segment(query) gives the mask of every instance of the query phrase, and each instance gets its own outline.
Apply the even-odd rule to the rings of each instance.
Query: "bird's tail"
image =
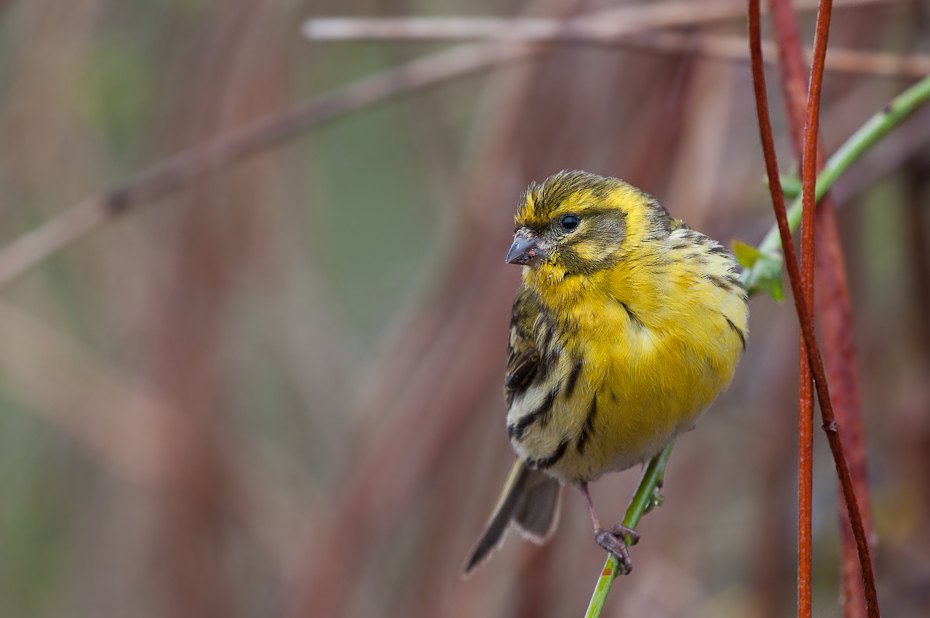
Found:
[[[543,544],[556,528],[558,521],[561,486],[557,480],[540,471],[529,469],[519,458],[514,465],[508,478],[499,501],[492,514],[484,531],[473,549],[463,572],[466,576],[476,567],[485,561],[492,551],[501,545],[511,521],[523,537],[537,544]]]

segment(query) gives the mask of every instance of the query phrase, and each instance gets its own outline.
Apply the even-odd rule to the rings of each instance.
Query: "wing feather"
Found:
[[[527,389],[539,367],[540,358],[533,335],[534,325],[540,313],[537,302],[533,294],[522,286],[516,296],[513,307],[510,329],[506,375],[504,385],[504,394],[508,407],[512,404],[514,397]]]

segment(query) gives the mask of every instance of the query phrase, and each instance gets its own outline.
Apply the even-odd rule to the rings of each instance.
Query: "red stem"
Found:
[[[822,201],[817,208],[816,276],[819,282],[815,298],[823,341],[828,380],[833,386],[834,407],[839,424],[843,427],[842,440],[867,539],[872,540],[868,471],[861,406],[861,397],[851,308],[842,249],[833,205]],[[863,583],[855,539],[846,509],[839,507],[838,512],[842,552],[842,594],[845,618],[866,618],[867,612]],[[838,482],[837,491],[843,491]]]
[[[798,405],[798,617],[810,618],[813,611],[813,596],[811,592],[811,582],[813,567],[813,551],[812,519],[814,487],[814,391],[811,380],[810,360],[802,333],[799,347],[801,355],[799,372],[800,378],[800,389]]]
[[[799,481],[798,516],[798,569],[797,573],[798,615],[807,618],[812,615],[812,514],[813,470],[813,390],[807,348],[801,333],[799,348],[800,352],[799,433],[798,477]],[[805,79],[806,73],[793,8],[788,0],[770,0],[772,21],[778,42],[781,82],[787,115],[789,131],[798,159],[803,160],[805,112],[807,97]],[[807,269],[801,268],[802,277],[807,278]],[[813,305],[807,303],[808,312],[813,313]],[[809,286],[814,286],[811,279]]]
[[[843,256],[832,198],[828,193],[818,204],[816,214],[815,270],[820,281],[815,299],[823,337],[827,376],[833,387],[834,406],[837,417],[844,430],[844,449],[848,459],[854,488],[861,511],[867,538],[871,538],[871,524],[867,470],[861,414],[861,400],[850,303]],[[796,16],[789,0],[770,0],[773,29],[778,46],[781,81],[790,134],[798,160],[803,160],[807,73],[798,34]],[[842,581],[845,618],[865,618],[867,611],[856,543],[846,509],[840,508],[839,513],[842,549]],[[819,140],[817,169],[823,168],[822,141]],[[804,565],[799,551],[799,569]]]
[[[803,337],[808,351],[808,358],[822,412],[823,427],[826,432],[842,487],[844,497],[856,540],[865,587],[869,616],[879,616],[869,549],[861,517],[836,423],[827,385],[824,368],[813,326],[812,313],[808,308],[808,290],[803,286],[797,258],[786,215],[783,192],[781,187],[768,108],[761,48],[759,0],[749,0],[749,34],[753,82],[763,150],[774,210],[784,253],[786,266]],[[805,141],[812,143],[811,152],[816,153],[817,118],[819,114],[819,99],[826,45],[826,34],[829,24],[829,1],[818,14],[817,36],[815,40],[814,76],[808,126],[812,139]],[[813,176],[807,177],[807,163],[816,166],[816,158],[805,157],[805,202],[809,199],[813,208]],[[811,175],[817,168],[811,167]]]
[[[813,482],[813,388],[807,347],[802,333],[799,346],[800,353],[799,426],[798,478],[799,482],[798,517],[798,564],[797,579],[798,617],[810,618],[812,614],[812,504]],[[813,307],[807,306],[812,311]]]
[[[813,426],[813,395],[811,387],[810,355],[802,337],[800,352],[799,450],[799,487],[801,494],[799,501],[798,598],[799,617],[810,618],[812,614],[812,556]],[[801,236],[801,287],[804,293],[804,304],[809,314],[813,315],[815,226],[814,215],[814,189],[816,181],[817,144],[821,82],[812,80],[804,132],[802,166],[803,210]],[[815,42],[820,38],[820,20],[818,15],[818,30]],[[826,32],[822,39],[826,43]],[[829,8],[826,13],[829,17]]]
[[[819,134],[819,117],[824,67],[832,9],[832,0],[821,0],[817,16],[806,125],[804,138],[804,156],[802,166],[803,225],[802,230],[802,268],[806,277],[805,303],[812,311],[813,303],[814,236],[815,222],[815,190],[817,170],[817,150]],[[824,424],[839,475],[850,521],[858,550],[868,615],[875,618],[879,616],[878,603],[870,554],[870,549],[861,512],[832,407],[824,405],[824,399],[818,390]],[[822,390],[827,390],[825,381]]]
[[[796,16],[790,0],[770,0],[772,22],[779,53],[779,66],[789,132],[796,155],[799,161],[803,159],[805,121],[807,102],[807,72],[797,28]]]

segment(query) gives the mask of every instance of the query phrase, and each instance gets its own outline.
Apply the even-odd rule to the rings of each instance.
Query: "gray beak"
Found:
[[[511,264],[528,265],[533,265],[546,257],[546,252],[540,249],[538,241],[536,237],[518,233],[515,237],[506,257],[506,262]]]

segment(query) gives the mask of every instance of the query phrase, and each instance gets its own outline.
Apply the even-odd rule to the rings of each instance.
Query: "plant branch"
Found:
[[[626,528],[635,529],[643,515],[657,505],[656,499],[656,493],[662,486],[666,465],[674,444],[672,441],[661,453],[650,460],[632,500],[627,510],[622,523]],[[609,555],[601,574],[598,580],[586,613],[586,618],[597,618],[601,613],[613,582],[619,572],[619,565],[616,557]],[[628,537],[625,542],[630,543]]]
[[[714,59],[749,62],[748,41],[745,37],[710,34],[699,32],[682,32],[662,30],[646,34],[634,34],[617,37],[591,36],[579,34],[572,40],[554,38],[545,40],[552,43],[571,44],[587,43],[605,46],[618,46],[676,54],[687,53]],[[826,60],[826,70],[844,73],[891,77],[923,78],[930,73],[930,56],[923,54],[900,54],[837,48],[832,48]],[[369,35],[365,34],[368,19],[358,24],[359,30],[356,37],[332,38],[314,36],[313,40],[324,41],[412,40],[401,37],[378,36],[377,30]],[[772,64],[777,61],[770,58],[777,54],[777,45],[772,41],[763,41],[764,62]],[[805,51],[808,65],[812,56],[812,49]],[[315,20],[322,27],[327,20]],[[477,37],[462,36],[463,40]],[[489,33],[485,38],[492,38]]]
[[[840,480],[858,546],[870,615],[877,615],[877,606],[868,545],[865,539],[861,519],[842,447],[825,377],[825,370],[814,330],[812,315],[808,310],[806,292],[803,288],[797,259],[786,215],[783,192],[779,180],[778,169],[768,109],[761,49],[759,0],[750,0],[749,7],[753,81],[762,143],[770,189],[782,244],[786,255],[785,265],[788,271],[796,309],[807,350],[825,428]],[[815,39],[815,44],[825,45],[825,32]],[[814,195],[813,176],[807,190],[812,200]],[[818,29],[822,28],[822,22],[818,17]],[[817,56],[815,52],[815,67],[817,67]]]
[[[313,41],[356,41],[360,40],[441,41],[472,39],[556,43],[596,42],[613,43],[620,37],[638,32],[640,23],[651,28],[679,25],[683,21],[694,23],[729,19],[744,15],[744,4],[730,0],[710,0],[698,3],[677,1],[624,6],[570,19],[490,17],[474,18],[461,17],[349,18],[316,18],[305,21],[302,26],[303,35]],[[838,0],[834,5],[841,7],[881,6],[900,3],[904,0]],[[800,0],[796,3],[799,10],[812,10],[818,7],[818,0]]]
[[[164,160],[132,176],[120,186],[77,203],[0,250],[0,287],[60,249],[91,232],[140,203],[156,199],[178,190],[209,173],[225,167],[295,136],[301,132],[345,114],[403,94],[466,75],[494,65],[518,59],[536,51],[532,46],[508,44],[475,45],[457,47],[377,74],[277,113],[271,114]]]
[[[140,204],[169,194],[183,188],[209,173],[226,167],[342,115],[394,97],[539,53],[545,46],[509,40],[459,46],[362,79],[347,86],[265,117],[166,159],[132,176],[117,187],[79,202],[9,244],[0,251],[0,286],[4,285],[59,250]],[[678,2],[626,7],[593,13],[580,20],[608,23],[613,37],[665,27],[686,26],[736,17],[742,14],[742,4],[728,0],[718,0],[711,3]],[[572,28],[573,21],[554,20],[559,29]],[[870,3],[876,0],[846,0],[851,3]]]
[[[139,204],[173,193],[209,173],[226,167],[344,114],[411,92],[532,55],[542,50],[542,46],[504,41],[461,46],[387,70],[280,112],[272,114],[164,160],[132,176],[117,187],[79,202],[9,244],[0,251],[0,287],[8,283],[62,248],[90,233]],[[595,13],[585,18],[590,21],[603,21],[605,15],[612,17],[611,36],[618,37],[664,27],[685,26],[735,17],[742,14],[742,4],[725,1],[712,3],[670,2],[657,5],[626,7]],[[844,0],[843,6],[879,4],[898,0]],[[563,31],[566,22],[554,20]]]
[[[802,334],[799,343],[798,467],[797,608],[799,617],[809,618],[812,613],[812,519],[813,484],[813,430],[814,402],[808,350]],[[788,127],[797,160],[804,161],[806,111],[808,96],[806,87],[807,75],[802,55],[795,14],[788,0],[771,0],[773,29],[778,45],[778,59]],[[801,273],[806,288],[813,290],[813,269],[806,267],[813,262],[803,253]],[[805,303],[809,312],[814,313],[812,292]],[[805,231],[813,237],[814,226],[805,222]]]
[[[867,538],[871,529],[870,522],[866,457],[864,450],[860,392],[850,303],[842,249],[837,228],[835,202],[828,193],[819,202],[815,213],[817,236],[814,245],[814,267],[821,282],[814,298],[821,323],[828,380],[833,386],[835,412],[844,429],[844,447]],[[798,161],[804,158],[804,132],[808,80],[798,33],[795,11],[787,0],[771,0],[773,29],[779,48],[780,73],[789,128]],[[800,407],[801,428],[799,476],[803,490],[799,502],[799,610],[806,615],[811,614],[811,534],[813,415],[809,369],[806,352],[802,354],[800,371],[804,405]],[[846,511],[840,507],[839,519],[842,545],[842,598],[845,618],[865,618],[867,610],[855,538]],[[821,138],[816,134],[818,151],[815,161],[818,173],[823,166]]]
[[[820,105],[825,57],[831,18],[832,0],[821,0],[814,41],[814,58],[812,66],[805,137],[802,184],[803,188],[802,267],[805,271],[806,291],[805,304],[813,308],[814,228],[816,202],[815,194]],[[817,385],[823,423],[836,467],[858,552],[868,614],[872,618],[880,617],[868,539],[843,446],[822,368]],[[808,343],[809,352],[808,357],[812,362],[812,370],[817,371],[813,364],[816,341]],[[813,321],[804,328],[810,330],[813,340]]]
[[[814,303],[815,193],[818,157],[819,119],[825,56],[831,18],[832,0],[822,0],[817,15],[814,50],[802,144],[802,220],[800,276],[804,296],[803,301],[809,316],[814,314]],[[812,614],[812,503],[813,481],[813,397],[810,366],[813,346],[808,346],[802,335],[799,347],[800,362],[799,381],[799,483],[801,496],[799,500],[798,563],[798,616],[809,618]],[[803,88],[803,80],[797,86]]]
[[[416,41],[426,39],[451,40],[494,40],[505,39],[570,45],[577,44],[591,44],[627,47],[669,53],[687,53],[717,59],[740,61],[749,61],[748,42],[745,37],[717,35],[699,32],[683,32],[660,30],[652,32],[615,34],[602,28],[595,30],[575,27],[569,32],[558,29],[559,20],[519,18],[318,18],[304,22],[303,31],[310,40],[324,42],[371,41]],[[829,71],[890,77],[922,78],[930,73],[930,56],[919,54],[902,55],[891,53],[832,48],[824,66]],[[765,41],[762,46],[766,62],[772,62],[779,49],[773,41]],[[809,64],[813,50],[807,49],[806,54]],[[815,8],[814,3],[801,8]]]
[[[885,136],[900,125],[918,109],[930,101],[930,76],[922,80],[895,98],[867,121],[829,158],[818,176],[815,191],[815,200],[819,201],[833,186],[843,172],[873,147]],[[764,256],[781,261],[781,240],[777,222],[768,232],[758,247],[758,251]],[[802,199],[798,198],[792,204],[787,213],[789,229],[793,234],[800,224],[803,206]],[[757,269],[753,267],[747,273],[745,280],[751,282]],[[757,291],[749,284],[750,293]]]
[[[659,31],[650,34],[625,37],[615,42],[618,45],[670,53],[688,53],[714,59],[749,62],[748,40],[744,37],[707,34],[698,32],[686,33],[670,31]],[[829,71],[844,73],[891,77],[923,78],[930,73],[930,56],[921,54],[898,55],[893,53],[862,51],[850,49],[831,48],[825,67]],[[770,63],[777,62],[771,58],[777,55],[777,44],[765,40],[762,44],[765,62]],[[809,49],[804,52],[809,64],[813,52]]]

